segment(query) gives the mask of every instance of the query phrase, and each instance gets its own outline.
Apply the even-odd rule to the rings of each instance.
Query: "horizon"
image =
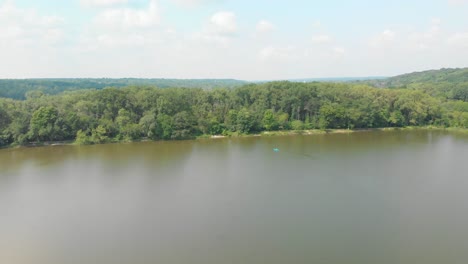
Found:
[[[45,77],[11,78],[0,78],[0,80],[65,80],[80,79],[84,80],[88,79],[92,80],[107,79],[114,80],[125,79],[148,80],[196,80],[229,80],[249,82],[266,82],[285,81],[298,82],[310,80],[310,81],[319,80],[357,80],[363,80],[382,79],[394,77],[395,76],[344,76],[342,77],[320,77],[316,78],[314,77],[306,78],[278,79],[252,80],[248,80],[231,78],[173,78],[155,77],[157,78],[149,77],[87,77]]]
[[[287,2],[260,0],[254,2],[227,0],[86,0],[60,1],[0,0],[0,54],[4,62],[0,66],[0,79],[123,79],[127,78],[158,79],[229,79],[249,81],[360,78],[384,78],[408,73],[445,68],[465,68],[468,58],[467,0],[397,1],[390,2],[363,0],[346,3],[334,0],[325,3],[296,0]]]

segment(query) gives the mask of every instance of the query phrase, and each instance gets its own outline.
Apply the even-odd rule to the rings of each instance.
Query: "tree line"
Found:
[[[230,88],[240,86],[248,82],[238,80],[228,79],[161,79],[125,78],[118,79],[106,78],[85,78],[73,79],[67,78],[61,79],[47,78],[45,79],[0,79],[0,97],[22,100],[32,97],[37,97],[43,94],[50,95],[55,95],[67,91],[71,91],[93,89],[99,90],[108,87],[118,87],[120,88],[130,86],[156,86],[161,88],[178,87],[212,89],[210,88],[221,87]]]
[[[448,100],[432,96],[423,90],[376,88],[361,84],[341,83],[313,83],[272,82],[260,84],[250,84],[231,89],[223,88],[208,90],[196,88],[159,88],[144,86],[120,88],[107,88],[100,90],[84,90],[52,95],[39,94],[26,100],[17,100],[0,98],[0,145],[23,144],[38,142],[73,140],[81,144],[92,144],[112,141],[135,140],[146,138],[154,140],[187,139],[202,135],[226,135],[256,133],[264,131],[315,129],[344,129],[390,127],[419,126],[468,127],[468,103],[458,100]]]

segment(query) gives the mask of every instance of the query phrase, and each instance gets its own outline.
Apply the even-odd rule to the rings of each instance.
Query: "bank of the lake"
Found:
[[[209,139],[226,138],[249,137],[258,137],[281,136],[308,135],[340,134],[358,133],[363,132],[382,131],[386,132],[393,131],[412,131],[416,130],[427,131],[444,131],[458,133],[464,133],[468,134],[468,129],[464,128],[453,128],[430,126],[418,127],[410,126],[408,127],[393,127],[377,128],[355,129],[317,129],[295,130],[264,131],[260,133],[244,134],[236,133],[232,133],[228,135],[203,135],[196,138],[199,139]]]
[[[195,140],[206,139],[236,138],[249,137],[258,137],[281,136],[306,135],[342,134],[377,131],[412,131],[416,130],[439,131],[443,131],[468,134],[468,129],[464,128],[459,128],[428,126],[419,127],[411,126],[406,127],[394,127],[378,128],[356,129],[318,129],[294,130],[264,131],[260,133],[253,133],[249,134],[241,133],[231,133],[228,135],[203,135],[193,138],[170,140],[153,140],[146,138],[135,140],[124,139],[124,140],[111,139],[105,142],[94,144],[81,144],[74,141],[59,141],[35,142],[22,145],[17,144],[13,144],[9,146],[1,147],[0,149],[5,148],[37,147],[46,146],[75,145],[89,145],[110,144],[123,143],[142,142],[165,141]]]

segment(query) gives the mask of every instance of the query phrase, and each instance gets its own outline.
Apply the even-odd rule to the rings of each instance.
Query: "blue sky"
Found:
[[[132,77],[165,78],[233,78],[250,80],[368,76],[386,76],[415,71],[446,67],[466,67],[468,60],[468,0],[404,1],[400,0],[384,1],[359,0],[353,1],[257,0],[138,0],[0,0],[0,78],[67,77]]]

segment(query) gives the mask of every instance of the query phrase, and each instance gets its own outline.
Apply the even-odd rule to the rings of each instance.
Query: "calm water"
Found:
[[[468,264],[468,137],[444,132],[409,131],[403,132],[367,132],[348,134],[204,140],[198,141],[137,143],[90,146],[62,146],[0,150],[0,263],[63,264],[73,263],[242,264],[280,263],[379,264],[432,264]]]

